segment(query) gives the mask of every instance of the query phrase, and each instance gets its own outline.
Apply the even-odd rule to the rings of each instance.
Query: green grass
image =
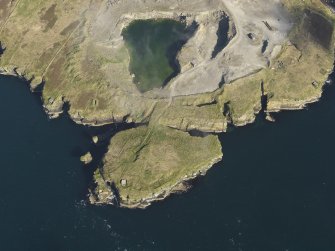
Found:
[[[221,157],[221,145],[216,135],[209,135],[205,137],[192,137],[187,133],[161,126],[147,127],[140,127],[120,132],[112,138],[108,153],[106,154],[105,163],[103,169],[103,175],[107,181],[115,184],[119,191],[123,204],[133,204],[139,202],[142,198],[146,198],[150,197],[154,194],[169,190],[186,176],[190,176],[209,166],[213,160]],[[127,186],[123,187],[119,182],[123,179],[127,179]]]

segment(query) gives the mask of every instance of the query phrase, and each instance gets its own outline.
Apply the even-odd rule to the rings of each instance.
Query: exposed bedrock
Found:
[[[117,199],[123,207],[145,207],[153,201],[163,199],[175,190],[180,190],[185,181],[203,173],[222,157],[221,148],[215,133],[226,131],[228,124],[242,126],[253,122],[257,114],[264,108],[270,113],[288,109],[303,109],[306,104],[317,101],[321,96],[325,82],[333,69],[334,57],[334,16],[332,10],[320,0],[164,0],[66,0],[62,1],[4,0],[0,5],[0,74],[19,76],[29,81],[32,89],[41,91],[43,104],[50,117],[57,117],[66,108],[72,119],[77,123],[94,126],[121,122],[132,123],[143,126],[120,132],[112,139],[103,164],[95,174],[96,187],[92,190],[91,203],[108,203]],[[178,52],[176,59],[180,67],[180,72],[163,87],[140,93],[129,70],[130,56],[122,36],[123,29],[136,19],[171,19],[182,22],[189,26],[196,24],[197,30]],[[262,98],[266,97],[266,105],[262,104]]]

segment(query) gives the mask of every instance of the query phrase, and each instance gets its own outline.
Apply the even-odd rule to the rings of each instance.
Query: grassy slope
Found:
[[[107,182],[114,183],[120,194],[123,204],[136,204],[143,198],[149,198],[155,195],[164,193],[164,191],[168,191],[182,180],[189,178],[203,169],[206,170],[212,162],[218,161],[222,156],[220,143],[217,136],[211,135],[204,137],[192,137],[187,133],[165,127],[155,126],[154,128],[146,127],[140,127],[121,132],[112,138],[108,153],[105,159],[105,164],[102,170],[102,175]],[[97,190],[102,190],[100,199],[103,200],[109,195],[108,191],[108,187],[100,183]],[[127,180],[127,186],[123,187],[119,182],[123,179]]]
[[[126,70],[129,63],[129,56],[125,50],[121,50],[111,56],[106,49],[93,43],[88,28],[92,19],[96,14],[96,9],[90,7],[90,0],[79,1],[75,0],[57,1],[57,5],[53,7],[55,0],[17,0],[8,8],[1,6],[0,13],[0,41],[4,43],[7,49],[0,59],[0,66],[4,67],[19,66],[18,71],[28,78],[43,77],[46,81],[43,93],[44,102],[48,107],[57,109],[63,98],[71,104],[70,114],[76,119],[94,123],[95,120],[124,120],[139,122],[150,122],[150,129],[143,127],[122,132],[113,138],[106,159],[104,175],[118,186],[125,202],[127,195],[135,201],[166,189],[182,178],[208,165],[215,158],[221,155],[221,148],[216,136],[208,136],[204,138],[192,137],[187,133],[171,129],[166,126],[179,128],[183,130],[194,129],[208,131],[224,131],[227,120],[223,115],[226,109],[233,122],[238,125],[253,121],[255,114],[261,109],[260,100],[261,92],[260,83],[264,82],[265,92],[269,97],[268,109],[298,108],[306,102],[318,98],[321,94],[323,83],[332,67],[334,59],[333,40],[329,48],[325,48],[316,40],[311,38],[303,16],[306,8],[319,13],[329,20],[334,28],[334,20],[329,10],[316,0],[285,0],[284,3],[294,15],[296,24],[290,35],[290,39],[294,45],[286,44],[281,53],[271,64],[270,68],[261,71],[253,75],[236,81],[213,93],[175,98],[169,107],[168,100],[154,100],[135,95],[134,86],[129,85],[129,74]],[[103,196],[106,189],[104,182],[98,174],[96,177]],[[120,187],[120,177],[130,181],[127,187]],[[154,121],[151,114],[161,114]],[[98,6],[101,1],[94,1]]]
[[[319,1],[309,0],[311,1],[286,1],[287,5],[295,15],[296,22],[297,24],[291,32],[289,38],[293,45],[286,45],[279,56],[265,72],[265,86],[266,92],[270,93],[270,97],[268,107],[269,110],[274,110],[298,107],[301,107],[305,102],[314,101],[321,96],[323,85],[329,74],[333,70],[334,54],[334,17],[330,11]],[[323,20],[329,23],[329,31],[325,25],[317,26],[317,22],[309,17],[310,15],[305,14],[306,10],[312,13],[318,13]],[[317,38],[313,37],[315,31],[311,30],[312,25],[312,29],[316,27],[324,38],[328,33],[330,37],[329,46],[325,47],[323,43]]]
[[[128,72],[129,57],[126,50],[120,50],[117,54],[109,55],[102,46],[97,46],[89,38],[88,28],[92,19],[96,14],[96,9],[89,8],[90,4],[88,0],[82,1],[63,1],[54,6],[54,1],[22,0],[15,3],[5,11],[0,20],[8,20],[2,22],[0,38],[7,48],[0,60],[0,66],[18,66],[21,73],[26,74],[27,79],[34,76],[38,79],[44,78],[46,82],[43,94],[45,105],[52,110],[57,110],[64,100],[71,104],[70,113],[75,120],[87,122],[122,120],[127,117],[129,121],[141,122],[149,120],[151,113],[156,101],[139,96],[133,91],[135,87],[130,84],[130,76]],[[260,82],[264,81],[266,92],[270,94],[269,109],[275,110],[280,108],[300,106],[302,102],[315,99],[320,96],[322,84],[332,66],[333,55],[332,48],[325,50],[308,38],[302,40],[304,45],[296,47],[302,54],[301,60],[289,62],[290,55],[284,52],[293,48],[287,46],[278,59],[274,61],[269,69],[265,69],[258,74],[236,81],[232,84],[224,86],[222,90],[213,94],[197,95],[175,99],[169,113],[171,121],[161,120],[162,125],[175,125],[184,118],[187,112],[187,123],[198,129],[211,130],[211,126],[202,124],[207,120],[211,120],[213,113],[215,118],[219,118],[223,111],[223,106],[229,104],[231,118],[237,124],[253,121],[254,115],[260,108]],[[300,18],[306,8],[312,9],[331,19],[331,13],[320,1],[312,0],[305,1],[291,0],[285,0],[284,3],[296,17],[297,29],[293,30],[290,36],[291,40],[304,36]],[[210,105],[205,109],[199,105],[206,104],[209,99],[213,101],[213,96],[219,105]],[[284,67],[278,68],[278,61],[284,62]],[[312,85],[313,81],[319,82],[317,89]],[[218,123],[214,123],[213,132],[218,129]],[[185,125],[181,123],[181,129],[185,130]],[[9,19],[4,16],[12,13]],[[198,114],[203,114],[199,121]],[[97,6],[101,1],[96,1]]]
[[[284,109],[301,109],[307,103],[315,101],[321,96],[324,83],[333,68],[334,56],[334,17],[330,10],[317,0],[302,1],[298,0],[285,0],[283,2],[292,14],[292,18],[295,23],[294,27],[290,33],[288,43],[284,45],[280,54],[273,60],[268,68],[264,69],[257,73],[248,77],[234,81],[232,84],[224,86],[222,94],[218,95],[218,100],[221,105],[228,104],[231,112],[232,119],[237,125],[242,124],[247,121],[251,122],[254,118],[254,113],[260,110],[261,83],[264,82],[264,91],[268,96],[268,111],[278,111]],[[332,39],[327,49],[318,40],[313,38],[310,30],[306,29],[306,23],[311,21],[307,18],[304,18],[306,9],[321,15],[329,22],[333,34],[331,35]],[[324,25],[318,28],[321,33],[325,34]]]

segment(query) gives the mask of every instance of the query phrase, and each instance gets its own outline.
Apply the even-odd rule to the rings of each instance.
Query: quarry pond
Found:
[[[176,60],[177,53],[185,43],[192,35],[194,28],[187,28],[184,23],[167,19],[160,19],[156,20],[141,20],[133,21],[128,27],[123,30],[122,34],[125,40],[131,58],[130,63],[130,72],[134,74],[134,81],[141,92],[153,89],[154,87],[159,88],[163,86],[173,77],[177,75],[179,70],[179,66]]]
[[[91,136],[87,128],[76,125],[65,115],[56,120],[49,120],[42,109],[38,95],[30,93],[26,83],[11,77],[0,77],[1,127],[2,133],[1,162],[0,241],[2,250],[93,250],[209,250],[334,250],[335,218],[333,213],[335,208],[334,130],[335,122],[335,85],[327,86],[320,102],[303,111],[279,113],[276,117],[277,123],[265,122],[261,116],[254,125],[233,130],[220,136],[223,143],[224,160],[211,169],[206,176],[195,181],[193,188],[187,194],[173,196],[144,210],[129,210],[106,206],[92,206],[85,204],[88,184],[93,171],[79,163],[79,156],[92,148]]]

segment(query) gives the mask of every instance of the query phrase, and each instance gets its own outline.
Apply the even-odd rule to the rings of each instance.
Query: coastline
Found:
[[[140,208],[144,209],[151,205],[154,201],[155,202],[161,201],[172,195],[176,193],[182,192],[186,192],[190,187],[186,186],[186,190],[181,189],[183,190],[178,189],[179,186],[196,179],[197,178],[201,176],[205,176],[209,169],[210,169],[216,164],[222,161],[222,156],[218,157],[212,161],[209,165],[201,169],[198,173],[194,173],[193,175],[186,177],[177,183],[168,190],[164,191],[162,191],[162,193],[156,195],[150,198],[144,198],[137,206],[136,204],[131,206],[122,202],[120,203],[121,207],[132,208]]]
[[[334,13],[335,13],[335,7],[329,3],[328,2],[327,0],[321,0],[322,3],[327,7]]]
[[[211,168],[216,164],[222,161],[223,154],[215,158],[206,166],[202,168],[198,172],[183,178],[172,186],[159,193],[147,198],[143,198],[139,201],[128,203],[125,201],[119,201],[119,206],[121,207],[133,209],[138,208],[145,209],[153,203],[163,200],[174,194],[187,191],[190,187],[184,185],[200,176],[204,176],[208,171]],[[264,112],[272,114],[284,111],[293,111],[306,109],[309,104],[319,102],[323,94],[325,85],[327,85],[328,80],[323,83],[320,96],[310,99],[298,102],[298,103],[291,106],[285,106],[281,105],[274,108],[264,110]],[[125,119],[117,120],[113,119],[102,121],[91,122],[79,120],[70,116],[68,117],[78,125],[80,125],[98,128],[107,125],[122,123],[129,123]],[[31,81],[24,76],[15,71],[15,67],[11,72],[3,68],[0,68],[0,75],[16,77],[27,83],[30,88],[31,93],[37,93],[34,88],[31,87]],[[60,115],[64,113],[63,104],[61,109],[50,110],[43,104],[43,100],[40,96],[45,113],[48,115],[49,119],[57,119]],[[228,125],[232,125],[238,127],[242,127],[254,123],[260,112],[254,114],[254,117],[240,120],[238,122],[228,123]],[[90,203],[99,206],[109,204],[116,205],[113,203],[100,202],[92,199],[93,194],[90,190],[88,196]],[[227,133],[223,131],[219,132],[208,132],[210,133]],[[94,196],[99,195],[99,192],[95,191]],[[333,70],[327,78],[334,72]]]
[[[222,161],[223,154],[213,159],[209,164],[198,171],[198,172],[184,178],[172,186],[158,193],[151,197],[143,198],[139,201],[135,201],[130,203],[126,203],[126,202],[121,200],[117,202],[120,207],[132,209],[145,209],[153,203],[161,201],[169,197],[174,194],[185,192],[191,187],[185,184],[196,179],[202,176],[205,176],[209,169],[210,169],[216,164]],[[114,202],[110,201],[110,203],[96,201],[93,197],[99,196],[99,192],[95,191],[89,193],[90,203],[95,205],[102,206],[108,204],[113,205],[117,204]]]
[[[323,93],[326,82],[322,82],[324,77],[329,73],[329,67],[334,55],[328,55],[333,49],[334,35],[329,39],[330,48],[323,47],[325,43],[313,38],[307,43],[309,47],[300,48],[290,43],[282,47],[280,53],[274,57],[271,74],[267,75],[266,69],[270,68],[271,60],[271,46],[265,58],[263,71],[259,71],[230,83],[220,85],[214,92],[193,94],[192,88],[184,89],[191,95],[177,96],[180,102],[174,100],[175,88],[171,86],[171,99],[160,100],[153,98],[148,102],[142,97],[130,95],[134,92],[137,93],[136,86],[120,80],[112,74],[108,75],[116,64],[121,67],[115,69],[123,74],[128,82],[129,73],[119,69],[126,69],[128,57],[125,57],[124,51],[115,49],[112,44],[98,44],[99,50],[94,51],[83,61],[80,53],[84,54],[89,52],[77,52],[72,46],[82,45],[85,49],[90,48],[87,44],[77,44],[77,40],[68,46],[72,33],[60,48],[70,53],[59,54],[60,50],[55,46],[56,53],[51,61],[64,68],[50,68],[46,83],[42,77],[36,77],[32,75],[38,65],[26,69],[7,64],[11,63],[20,65],[22,59],[16,53],[16,48],[9,50],[3,49],[2,62],[5,66],[0,67],[0,75],[14,76],[27,82],[31,91],[39,94],[44,111],[50,119],[57,119],[62,113],[67,113],[72,121],[79,125],[95,127],[121,123],[150,126],[137,152],[136,158],[140,157],[142,149],[151,144],[152,128],[163,127],[190,134],[188,139],[183,142],[184,146],[190,146],[194,131],[215,136],[226,131],[227,124],[239,127],[254,123],[257,116],[261,112],[270,114],[288,110],[300,110],[305,109],[307,105],[319,101]],[[207,172],[209,168],[223,158],[216,158],[198,172],[180,180],[176,183],[158,194],[145,198],[141,201],[128,204],[124,201],[119,205],[125,207],[146,207],[155,201],[162,200],[180,188],[183,184]],[[289,39],[305,44],[304,35],[315,35],[313,29],[298,29],[313,21],[316,24],[327,24],[333,31],[334,25],[332,18],[313,14],[294,25],[299,31],[292,30]],[[251,32],[250,38],[240,36],[242,31],[238,31],[233,41],[243,39],[242,45],[252,45],[258,55],[258,42],[262,43],[261,39]],[[230,65],[231,56],[237,52],[231,48],[236,46],[235,42],[229,44],[219,55],[217,59],[210,59],[210,63],[219,60]],[[264,107],[260,107],[264,93],[264,85],[261,97],[259,93],[259,83],[267,80],[266,93],[272,94],[271,98],[267,99]],[[212,12],[207,18],[207,13],[202,21],[215,23],[223,18],[223,13]],[[260,22],[261,28],[265,32],[258,35],[271,33],[273,28],[283,28],[281,24],[277,24],[265,26]],[[119,62],[115,62],[101,55],[110,50],[121,58]],[[199,74],[193,82],[197,85],[203,85],[208,79]],[[91,71],[79,78],[83,72],[75,71],[84,64]],[[129,21],[133,19],[146,17],[145,14],[135,14],[125,19]],[[190,82],[182,74],[180,82],[186,85]],[[61,83],[71,76],[72,86]],[[228,72],[220,72],[220,79],[214,83],[227,80],[221,76]],[[298,78],[293,78],[300,72],[310,73]],[[242,71],[240,67],[231,72],[238,75]],[[186,55],[194,56],[192,51],[182,51]],[[320,3],[316,8],[324,10],[327,8]],[[22,61],[22,66],[33,65],[27,61]],[[116,149],[124,143],[119,141],[119,145],[113,145]],[[136,132],[128,137],[133,138],[138,136]],[[172,146],[176,145],[171,141],[164,141]],[[154,155],[149,155],[149,160],[156,159]],[[54,58],[60,54],[60,63]],[[152,165],[152,171],[157,172],[156,166]],[[274,23],[280,20],[271,16]],[[239,30],[240,24],[236,23],[235,29]],[[211,103],[205,101],[212,95]],[[282,36],[278,41],[274,35],[274,41],[281,42]],[[318,67],[310,68],[311,62]],[[125,24],[120,23],[120,32]],[[187,149],[187,153],[198,154]],[[196,43],[191,47],[184,48],[197,48]],[[210,51],[212,46],[207,46],[206,50]],[[131,157],[133,152],[126,149]],[[309,2],[304,8],[311,7]],[[212,28],[210,34],[216,34]],[[164,152],[159,154],[170,154],[171,152]],[[156,135],[153,141],[160,138]],[[315,81],[320,83],[314,87]],[[249,24],[248,18],[244,23]],[[17,58],[12,59],[14,53]],[[211,73],[209,66],[207,73]],[[191,20],[196,18],[190,15]],[[99,63],[97,68],[94,62]],[[184,63],[189,63],[188,58]],[[176,181],[171,179],[171,184]],[[119,38],[116,42],[122,42]],[[245,67],[249,70],[253,67]],[[80,80],[77,84],[77,76]],[[229,111],[225,111],[227,105]],[[77,58],[76,53],[80,54]],[[207,33],[198,33],[202,35]]]

